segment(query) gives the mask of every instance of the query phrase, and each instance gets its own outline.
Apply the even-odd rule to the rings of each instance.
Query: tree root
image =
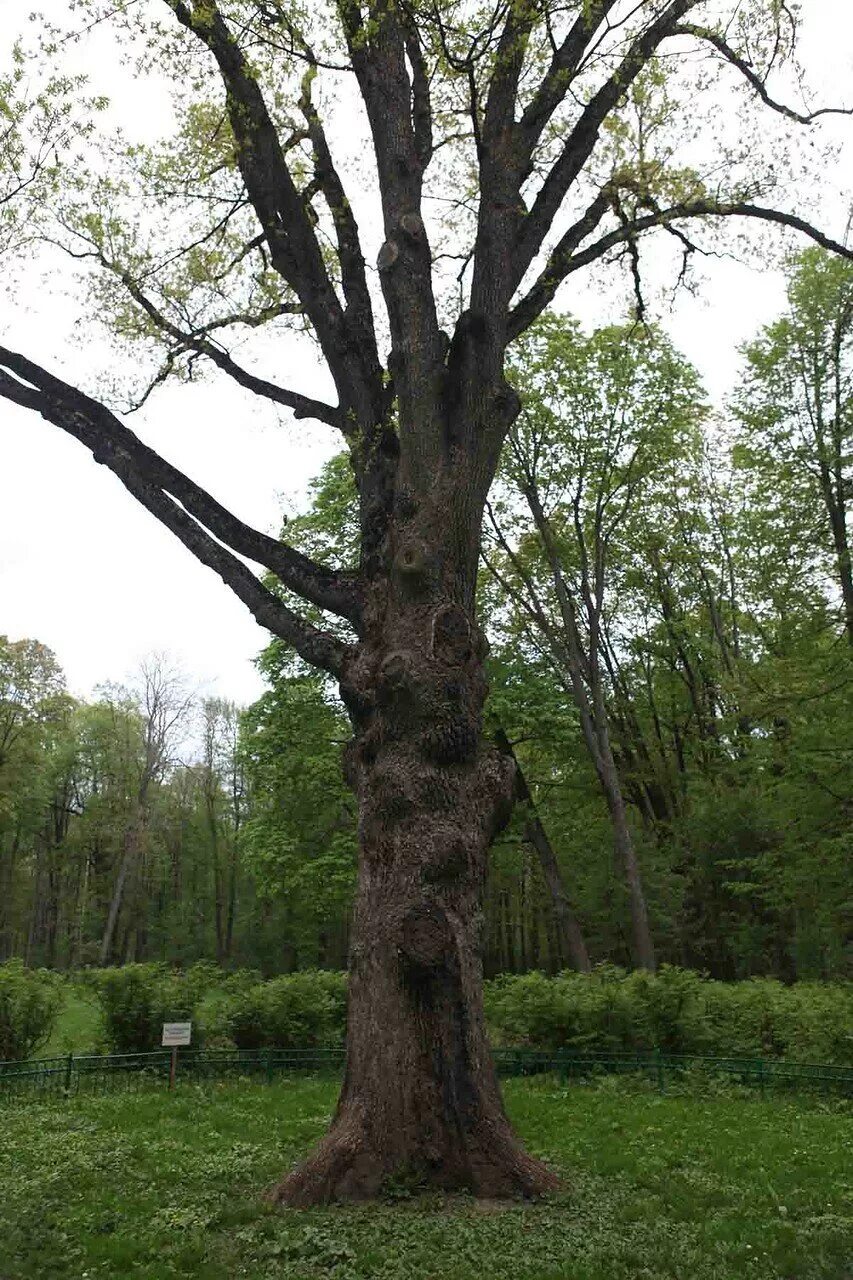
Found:
[[[559,1188],[558,1176],[539,1160],[527,1154],[516,1141],[507,1121],[498,1126],[503,1132],[471,1135],[439,1160],[425,1160],[416,1148],[408,1160],[396,1149],[393,1154],[379,1152],[360,1125],[340,1119],[304,1161],[294,1168],[268,1195],[274,1204],[299,1208],[376,1199],[402,1185],[412,1192],[434,1190],[469,1193],[489,1201],[534,1199]]]

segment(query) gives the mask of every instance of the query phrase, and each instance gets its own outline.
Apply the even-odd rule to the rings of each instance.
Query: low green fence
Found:
[[[725,1079],[766,1092],[772,1090],[815,1091],[853,1098],[853,1067],[804,1064],[779,1060],[652,1053],[616,1054],[584,1053],[571,1050],[545,1051],[499,1048],[493,1051],[497,1070],[504,1078],[553,1074],[563,1081],[580,1080],[606,1075],[637,1075],[648,1078],[662,1091],[689,1073]],[[102,1055],[75,1055],[20,1062],[0,1062],[0,1097],[65,1098],[79,1094],[108,1094],[169,1087],[171,1054],[168,1049],[138,1054]],[[177,1087],[184,1081],[198,1082],[252,1079],[271,1082],[282,1077],[310,1074],[340,1075],[344,1061],[344,1049],[180,1050],[177,1067]]]

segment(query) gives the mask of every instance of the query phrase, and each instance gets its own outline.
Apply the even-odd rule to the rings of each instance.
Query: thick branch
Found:
[[[424,56],[416,20],[405,8],[401,8],[401,18],[405,35],[405,43],[412,74],[412,119],[416,150],[424,171],[433,156],[433,115],[429,73]]]
[[[559,157],[548,174],[521,228],[515,254],[515,272],[513,287],[517,287],[540,248],[566,195],[583,169],[598,140],[603,123],[633,82],[650,60],[663,40],[672,34],[676,23],[700,0],[671,0],[661,15],[632,42],[628,52],[614,73],[590,100],[571,131]]]
[[[382,389],[370,351],[363,350],[360,334],[351,334],[341,305],[324,265],[320,244],[303,199],[288,168],[282,146],[258,84],[214,0],[194,0],[192,7],[183,0],[164,0],[181,24],[207,47],[217,62],[226,90],[228,114],[237,149],[237,159],[248,194],[266,236],[274,267],[294,290],[316,332],[343,404],[353,407],[362,426],[371,426],[381,417]]]
[[[597,29],[617,0],[595,0],[591,3],[585,3],[561,45],[554,53],[549,68],[521,118],[520,127],[524,137],[528,161],[549,120],[564,99],[573,75],[578,69],[588,44]]]
[[[125,474],[112,467],[129,491],[162,523],[176,535],[201,563],[214,570],[250,610],[259,623],[291,645],[305,661],[338,677],[341,675],[346,646],[331,633],[320,629],[303,619],[268,590],[243,563],[206,532],[184,509],[163,491],[142,481],[130,470]]]
[[[566,269],[576,249],[597,226],[611,204],[610,196],[602,191],[595,198],[585,212],[564,234],[552,252],[544,269],[529,291],[510,313],[508,328],[508,340],[512,341],[529,326],[553,299],[561,282],[568,273]]]
[[[104,406],[17,353],[0,346],[0,363],[9,373],[0,373],[0,396],[35,411],[76,438],[92,451],[95,460],[108,466],[138,498],[141,485],[148,496],[145,504],[153,511],[151,495],[159,493],[163,511],[174,524],[171,507],[173,499],[180,503],[194,523],[198,521],[236,552],[262,564],[279,578],[284,586],[319,607],[335,613],[358,625],[361,607],[356,586],[350,577],[318,565],[300,552],[244,524],[195,483],[143,443]]]
[[[478,150],[481,192],[471,286],[471,311],[486,328],[473,362],[474,368],[485,365],[482,371],[493,384],[497,370],[489,366],[501,358],[504,344],[503,320],[515,285],[512,273],[512,250],[524,208],[520,198],[521,164],[514,118],[518,89],[526,52],[536,18],[535,6],[527,7],[510,4],[495,52],[495,62],[484,110]]]
[[[560,283],[575,271],[597,260],[612,249],[635,239],[639,234],[658,227],[666,228],[671,224],[683,219],[714,217],[747,217],[788,227],[805,235],[827,250],[853,261],[853,249],[838,242],[796,215],[742,201],[720,202],[703,199],[688,201],[651,212],[623,223],[584,249],[573,252],[579,242],[572,233],[592,218],[592,227],[599,221],[608,202],[602,195],[596,200],[605,200],[597,219],[594,215],[597,205],[594,201],[587,212],[563,238],[555,248],[545,268],[528,292],[510,312],[508,331],[511,338],[516,338],[532,323],[553,298]]]
[[[436,386],[446,348],[438,323],[432,276],[432,255],[421,211],[424,144],[424,116],[413,118],[413,88],[407,68],[407,30],[395,5],[371,7],[369,24],[364,23],[359,5],[351,0],[342,0],[339,11],[352,63],[369,119],[379,182],[385,238],[377,263],[389,320],[393,350],[389,363],[399,401],[401,440],[406,457],[420,456],[426,470],[435,465],[443,427],[436,413]],[[417,61],[412,65],[416,80],[420,74]]]

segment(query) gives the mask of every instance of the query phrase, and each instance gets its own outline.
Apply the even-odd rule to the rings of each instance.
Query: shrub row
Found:
[[[205,1021],[200,1012],[207,1007],[212,1015],[224,1005],[239,1008],[244,993],[263,986],[261,975],[254,971],[223,972],[215,963],[202,961],[185,970],[174,969],[163,963],[128,964],[119,968],[86,971],[83,981],[100,1003],[103,1021],[104,1047],[114,1053],[145,1052],[160,1047],[163,1022],[193,1020],[193,1047],[201,1047],[205,1040]]]
[[[655,976],[601,964],[590,976],[567,972],[550,978],[540,973],[501,976],[485,984],[486,1017],[493,1042],[500,1045],[615,1053],[659,1049],[668,1054],[780,1058],[847,1065],[853,1063],[853,983],[802,983],[789,987],[769,978],[722,984],[687,970],[666,966]],[[140,1052],[159,1046],[162,1022],[192,1017],[195,1047],[287,1048],[335,1046],[343,1042],[346,1022],[346,977],[334,971],[305,971],[264,981],[252,970],[227,974],[205,961],[181,972],[159,963],[88,972],[83,980],[97,997],[103,1013],[104,1047],[113,1052]],[[29,1057],[49,1037],[62,997],[62,983],[54,974],[27,970],[17,960],[0,966],[0,1059]]]
[[[853,983],[803,983],[788,987],[773,979],[756,978],[734,983],[710,980],[695,972],[666,965],[654,976],[642,971],[629,972],[603,964],[589,975],[566,972],[551,978],[539,973],[502,976],[486,984],[486,1015],[494,1043],[546,1048],[566,1048],[607,1053],[659,1050],[669,1054],[780,1058],[847,1065],[853,1063]]]
[[[315,1048],[343,1043],[346,1018],[346,976],[339,972],[305,971],[264,981],[258,972],[247,970],[225,973],[212,963],[202,961],[182,972],[161,964],[133,964],[113,969],[89,971],[85,980],[101,1004],[106,1048],[113,1052],[143,1052],[160,1046],[162,1022],[189,1019],[193,1021],[193,1047],[284,1048]]]
[[[569,972],[550,978],[540,973],[501,976],[485,984],[487,1022],[494,1043],[548,1049],[564,1048],[607,1053],[659,1050],[671,1054],[789,1058],[795,1060],[834,1063],[853,1063],[853,984],[802,983],[789,987],[768,978],[725,984],[684,969],[664,965],[657,975],[600,965],[590,976]],[[195,1043],[211,1046],[314,1048],[343,1043],[346,1019],[346,978],[342,973],[309,970],[260,982],[258,975],[242,971],[225,977],[211,965],[193,967],[181,976],[160,966],[130,966],[96,975],[110,1044],[114,1050],[148,1047],[158,1042],[160,1023],[185,1009],[196,1021]]]

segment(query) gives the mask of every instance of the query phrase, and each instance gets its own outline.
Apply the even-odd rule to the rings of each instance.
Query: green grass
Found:
[[[37,1053],[38,1058],[57,1056],[71,1052],[83,1054],[98,1051],[103,1033],[102,1017],[98,1003],[94,996],[67,981],[65,985],[64,1001],[49,1040]]]
[[[263,1190],[321,1134],[329,1119],[337,1090],[334,1082],[312,1080],[271,1085],[183,1086],[173,1098],[163,1093],[0,1108],[0,1275],[5,1280],[89,1280],[98,1277],[300,1280],[741,1280],[840,1280],[853,1276],[853,1214],[850,1152],[853,1147],[853,1116],[849,1104],[719,1097],[660,1096],[627,1083],[560,1089],[551,1081],[508,1081],[506,1103],[527,1144],[565,1172],[566,1189],[547,1203],[489,1211],[464,1198],[418,1198],[379,1206],[303,1211],[271,1211],[260,1198]]]

